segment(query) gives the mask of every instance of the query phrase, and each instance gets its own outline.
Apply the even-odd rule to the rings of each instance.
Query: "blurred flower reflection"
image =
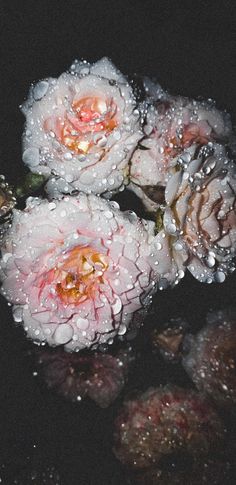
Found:
[[[74,401],[80,401],[87,396],[102,408],[108,407],[118,396],[122,390],[125,384],[130,365],[134,359],[134,355],[131,347],[128,346],[118,351],[115,355],[100,352],[82,353],[68,353],[60,349],[55,350],[45,349],[36,351],[36,355],[40,371],[48,387],[54,390],[69,400]]]

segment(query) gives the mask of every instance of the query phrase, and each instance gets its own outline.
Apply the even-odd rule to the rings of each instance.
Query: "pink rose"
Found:
[[[184,345],[185,350],[182,362],[186,371],[198,389],[206,394],[217,404],[221,407],[235,408],[236,402],[236,307],[229,307],[222,310],[208,313],[206,320],[207,324],[195,335],[188,334],[185,338]]]
[[[195,153],[197,149],[211,141],[221,141],[232,139],[232,127],[229,115],[225,112],[218,111],[213,104],[205,101],[197,101],[181,97],[174,97],[167,94],[162,94],[161,99],[148,108],[144,130],[146,135],[132,156],[130,175],[131,182],[130,186],[137,195],[141,197],[148,210],[155,210],[163,201],[163,187],[165,187],[168,180],[169,170],[175,166],[180,158],[186,161],[196,157]]]
[[[2,287],[1,292],[12,305],[15,322],[23,322],[25,330],[34,341],[47,342],[53,346],[63,344],[70,350],[77,350],[107,342],[111,343],[114,336],[118,334],[123,335],[133,318],[133,314],[148,303],[155,284],[156,273],[149,264],[150,243],[153,238],[153,223],[140,220],[133,214],[120,212],[117,204],[108,202],[93,195],[81,194],[77,197],[68,197],[50,202],[36,198],[29,198],[25,211],[15,210],[11,226],[5,236],[2,249],[1,271]]]
[[[192,389],[185,389],[171,385],[157,388],[150,388],[134,397],[125,401],[115,421],[114,444],[114,454],[125,465],[136,470],[154,467],[166,456],[176,453],[187,453],[194,458],[200,455],[208,456],[207,454],[217,450],[224,441],[225,431],[222,423],[216,412],[207,399]]]
[[[233,259],[236,253],[236,164],[229,159],[223,146],[216,144],[209,143],[201,149],[197,157],[189,161],[183,160],[169,170],[168,179],[164,194],[164,201],[162,219],[162,226],[153,243],[153,260],[161,261],[165,266],[165,271],[168,278],[170,274],[174,275],[177,271],[183,276],[187,267],[195,278],[202,282],[224,282],[227,273],[234,270]],[[159,272],[164,275],[163,267],[159,267]]]
[[[139,116],[134,95],[131,88],[126,79],[106,57],[93,64],[75,61],[68,72],[64,73],[57,79],[51,78],[41,81],[30,89],[28,100],[22,105],[22,110],[26,117],[25,131],[23,137],[23,160],[33,172],[48,175],[54,174],[64,179],[64,192],[76,189],[89,193],[99,194],[116,190],[122,187],[126,178],[129,160],[137,142],[142,136],[139,123]]]
[[[101,407],[105,408],[111,405],[121,392],[127,380],[127,377],[131,364],[134,360],[134,354],[131,347],[129,346],[121,349],[113,355],[107,353],[97,352],[92,352],[84,354],[78,353],[70,353],[66,352],[61,349],[49,349],[37,350],[36,356],[39,366],[39,370],[48,387],[54,390],[67,399],[73,401],[80,402],[83,398],[88,397]]]

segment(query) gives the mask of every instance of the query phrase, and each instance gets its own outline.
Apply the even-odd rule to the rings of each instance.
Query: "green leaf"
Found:
[[[25,177],[20,179],[15,189],[15,194],[16,198],[22,198],[28,196],[29,196],[34,193],[42,187],[46,180],[44,176],[39,174],[35,174],[30,172]]]
[[[160,207],[156,212],[156,219],[155,230],[156,234],[160,232],[162,230],[163,226],[163,220],[164,212]]]

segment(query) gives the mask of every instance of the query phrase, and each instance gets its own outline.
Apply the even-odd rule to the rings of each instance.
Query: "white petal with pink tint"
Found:
[[[158,268],[153,267],[149,260],[152,242],[154,238],[154,223],[141,220],[134,214],[121,212],[117,205],[92,195],[88,196],[82,193],[77,197],[68,196],[50,203],[46,200],[36,199],[28,199],[26,209],[22,211],[16,211],[3,243],[1,264],[2,294],[14,305],[13,310],[16,322],[22,322],[29,337],[38,342],[47,342],[52,346],[63,345],[71,351],[105,343],[116,335],[123,334],[133,320],[134,314],[150,301],[150,296],[154,290],[153,281],[159,280]]]
[[[195,174],[201,163],[196,155],[198,149],[209,142],[226,142],[231,144],[235,138],[232,133],[232,127],[230,116],[225,112],[219,112],[213,103],[206,101],[197,101],[178,96],[173,96],[163,92],[157,85],[157,96],[152,94],[155,90],[152,85],[151,92],[148,88],[148,106],[144,131],[146,135],[141,141],[132,156],[130,170],[130,187],[143,201],[146,208],[151,211],[156,209],[163,203],[152,197],[150,189],[160,186],[166,187],[166,202],[170,205],[175,194],[176,184],[180,185],[180,171],[178,165],[184,168],[188,165],[188,175]]]
[[[26,118],[25,132],[23,138],[23,160],[33,172],[43,174],[47,177],[53,176],[47,185],[47,191],[51,197],[60,197],[60,193],[70,193],[75,189],[90,193],[111,193],[122,187],[127,177],[129,159],[138,141],[142,136],[139,120],[140,116],[136,106],[136,101],[131,87],[125,78],[106,57],[94,64],[75,61],[69,72],[63,74],[57,79],[50,78],[40,82],[30,89],[28,100],[21,106]]]

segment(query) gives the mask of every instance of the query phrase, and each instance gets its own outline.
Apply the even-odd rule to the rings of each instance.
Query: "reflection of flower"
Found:
[[[33,172],[49,175],[53,173],[64,179],[64,191],[69,190],[68,185],[88,193],[102,193],[112,191],[121,187],[125,179],[130,156],[142,134],[139,127],[139,113],[136,108],[135,99],[131,88],[123,76],[108,59],[104,58],[94,64],[83,62],[75,62],[68,73],[64,73],[57,79],[50,78],[42,81],[35,85],[30,91],[28,100],[24,104],[22,109],[26,117],[26,127],[23,139],[23,160]]]
[[[236,405],[236,311],[234,307],[229,309],[208,314],[207,318],[208,324],[195,336],[187,336],[185,344],[186,350],[186,354],[183,358],[183,364],[187,372],[193,380],[198,389],[208,394],[214,401],[220,405]]]
[[[9,186],[5,180],[5,177],[2,175],[0,175],[0,218],[4,217],[6,215],[12,210],[15,205],[16,201],[15,197],[13,195],[12,191]]]
[[[134,153],[132,159],[130,175],[131,181],[130,187],[142,198],[148,209],[152,210],[157,208],[163,200],[163,189],[166,185],[170,168],[177,165],[176,164],[180,157],[185,161],[195,157],[194,156],[196,149],[210,142],[228,140],[232,135],[232,128],[229,115],[219,111],[210,103],[203,101],[196,101],[181,97],[173,97],[169,95],[165,95],[161,100],[148,108],[147,117],[147,122],[145,128],[146,135]]]
[[[87,396],[96,402],[100,407],[105,408],[109,406],[117,397],[124,386],[129,368],[130,364],[134,358],[131,347],[120,350],[115,356],[105,353],[93,352],[89,354],[82,355],[74,353],[72,354],[61,350],[39,350],[38,361],[40,365],[43,376],[49,388],[54,389],[68,399],[74,401],[78,401]]]
[[[164,254],[168,274],[177,270],[184,274],[185,267],[200,281],[209,283],[213,281],[223,282],[227,273],[234,269],[232,261],[236,250],[236,167],[233,161],[230,161],[223,146],[210,143],[201,149],[197,157],[190,161],[179,161],[175,167],[169,170],[169,178],[165,190],[165,208],[163,208],[163,228],[156,237],[154,248],[154,259],[160,259],[160,251]],[[155,252],[155,245],[160,250]]]
[[[153,224],[141,220],[134,214],[120,212],[116,203],[110,203],[96,196],[81,194],[77,197],[67,197],[59,201],[50,201],[29,197],[25,211],[15,211],[11,227],[7,233],[3,244],[1,265],[2,293],[14,306],[14,317],[17,322],[23,321],[25,329],[30,337],[37,341],[46,341],[51,345],[66,344],[67,349],[76,350],[109,341],[117,334],[123,335],[132,319],[134,313],[150,302],[150,295],[154,288],[155,273],[151,268],[148,261]]]
[[[115,427],[115,444],[114,451],[116,456],[122,463],[138,469],[152,466],[164,456],[176,452],[188,452],[193,455],[203,455],[217,448],[224,436],[224,432],[221,422],[216,413],[202,396],[191,390],[165,386],[167,387],[157,389],[151,388],[136,399],[127,400],[116,420]]]

